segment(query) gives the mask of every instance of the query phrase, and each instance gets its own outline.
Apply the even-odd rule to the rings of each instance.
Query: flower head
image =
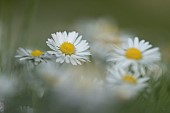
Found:
[[[128,44],[126,44],[125,42],[124,47],[120,48],[115,48],[115,50],[111,56],[112,57],[108,60],[117,64],[118,68],[120,66],[124,67],[128,67],[132,66],[132,70],[135,71],[139,71],[145,74],[145,67],[148,67],[156,62],[161,60],[161,55],[159,51],[159,48],[155,47],[156,48],[150,48],[153,46],[144,40],[139,41],[139,40],[137,37],[133,40],[129,38],[128,40]]]
[[[127,95],[123,94],[123,96],[127,96],[127,97],[136,95],[136,94],[142,90],[147,86],[147,82],[149,79],[149,77],[141,77],[139,73],[133,73],[129,72],[126,70],[120,69],[116,69],[112,67],[108,69],[108,77],[107,75],[106,79],[108,83],[108,86],[115,91],[117,91],[119,95],[120,91],[121,92],[127,93]]]
[[[84,62],[89,61],[89,55],[91,55],[89,48],[90,48],[86,40],[82,40],[82,36],[78,36],[78,33],[74,32],[69,32],[68,34],[65,32],[57,32],[53,34],[51,39],[48,39],[47,43],[46,41],[47,45],[54,51],[48,51],[48,53],[56,56],[56,62],[64,63],[62,62],[71,63],[73,65],[77,65],[77,64],[81,65],[81,62]]]
[[[31,61],[36,65],[42,62],[44,62],[47,57],[46,55],[45,57],[45,53],[39,50],[33,50],[35,51],[27,49],[19,48],[17,51],[18,54],[14,57],[19,58],[20,61],[24,60],[28,60],[29,61],[30,60]]]

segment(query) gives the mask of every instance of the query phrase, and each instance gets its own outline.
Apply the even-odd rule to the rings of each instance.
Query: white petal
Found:
[[[137,48],[139,44],[139,39],[136,37],[135,36],[134,43],[134,47],[136,47]]]
[[[158,48],[153,48],[149,50],[148,50],[143,53],[143,55],[146,55],[151,54],[158,51],[160,49]]]
[[[70,63],[70,60],[68,55],[66,55],[65,59],[66,63]]]
[[[134,46],[133,43],[132,39],[130,38],[128,38],[128,44],[129,48],[132,48]]]
[[[77,65],[77,63],[74,58],[70,57],[71,64],[73,65]]]
[[[82,37],[83,36],[79,36],[75,42],[74,43],[75,46],[81,41]]]

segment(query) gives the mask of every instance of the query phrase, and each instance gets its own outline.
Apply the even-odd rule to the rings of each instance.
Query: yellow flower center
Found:
[[[33,55],[31,56],[38,57],[44,54],[45,53],[39,50],[34,50],[34,52],[33,50],[31,54]]]
[[[125,75],[123,78],[124,81],[131,84],[136,84],[137,83],[137,79],[132,75]]]
[[[125,54],[127,58],[131,59],[138,60],[142,59],[143,55],[142,57],[142,53],[139,49],[135,48],[129,48],[128,50],[127,48],[126,54]]]
[[[70,55],[74,54],[76,49],[75,50],[75,46],[71,43],[67,42],[65,42],[60,46],[60,50],[66,55]]]

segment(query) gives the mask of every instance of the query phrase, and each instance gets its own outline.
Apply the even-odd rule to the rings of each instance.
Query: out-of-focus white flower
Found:
[[[49,62],[48,63],[40,65],[41,66],[37,67],[37,71],[42,79],[50,86],[52,86],[54,88],[60,87],[59,86],[64,84],[64,82],[68,77],[70,75],[69,73],[69,69],[65,70],[65,67],[61,68],[63,67],[58,67],[60,66],[55,63]]]
[[[20,108],[20,112],[25,113],[34,113],[35,110],[29,106],[20,106],[19,110]]]
[[[117,96],[122,96],[122,98],[129,98],[133,97],[137,94],[147,86],[147,82],[149,79],[149,77],[140,77],[139,73],[137,73],[133,74],[122,69],[115,69],[112,67],[108,69],[108,75],[106,79],[108,83],[109,88],[114,91],[119,95]]]
[[[5,108],[4,104],[4,100],[2,99],[0,99],[0,113],[4,113],[4,106]]]
[[[138,41],[140,40],[136,37],[134,40],[129,38],[127,45],[126,43],[121,47],[123,48],[115,47],[115,51],[111,53],[111,56],[109,60],[107,61],[112,61],[112,62],[117,64],[117,67],[123,67],[123,68],[132,66],[132,70],[134,71],[141,72],[143,74],[145,74],[145,68],[149,66],[151,66],[156,62],[160,61],[161,59],[161,55],[158,47],[152,48],[151,47],[153,46],[144,40]]]
[[[95,67],[91,67],[95,65],[93,64],[91,64],[87,66],[81,66],[74,68],[76,67],[71,68],[68,73],[70,74],[60,87],[56,88],[58,89],[57,91],[60,99],[62,100],[59,100],[63,102],[66,104],[76,106],[80,106],[80,107],[84,106],[83,108],[91,109],[95,109],[96,111],[96,106],[105,106],[105,103],[108,103],[108,95],[105,91],[104,84],[104,76],[102,76],[104,72],[101,71],[103,70],[98,69]]]
[[[33,50],[35,51],[27,49],[19,48],[17,51],[18,54],[14,57],[19,58],[20,61],[27,60],[27,61],[31,61],[36,65],[37,65],[42,62],[46,62],[46,60],[50,57],[48,55],[43,52],[39,50]]]
[[[102,90],[104,82],[101,80],[96,78],[90,77],[86,77],[81,75],[79,76],[75,75],[77,76],[72,76],[72,78],[70,77],[71,80],[70,80],[72,83],[74,89],[78,91],[76,92],[83,95],[87,95],[89,93],[94,92],[98,90]]]
[[[89,78],[89,77],[73,75],[74,76],[71,76],[66,80],[64,85],[59,89],[59,93],[61,97],[61,98],[65,98],[60,101],[65,102],[66,102],[66,104],[70,105],[83,106],[87,109],[96,109],[95,106],[105,105],[106,101],[108,100],[107,93],[105,93],[104,84],[105,83],[101,80],[96,78]],[[90,104],[87,104],[88,103]]]
[[[6,96],[11,96],[17,92],[18,91],[17,88],[18,83],[17,82],[16,78],[9,77],[4,75],[0,75],[0,96],[3,96],[1,97]]]
[[[123,38],[121,33],[117,26],[114,22],[110,20],[105,18],[100,18],[102,19],[94,20],[83,20],[76,23],[76,29],[78,29],[85,37],[85,38],[89,40],[91,44],[91,48],[93,55],[94,59],[96,62],[97,63],[103,63],[103,61],[105,62],[107,57],[107,53],[113,49],[108,45],[113,44],[121,45],[126,39],[127,38]]]
[[[157,80],[162,76],[165,74],[166,75],[165,73],[167,72],[167,68],[165,64],[161,63],[157,63],[157,64],[152,65],[148,67],[148,69],[147,74],[152,78],[156,80]]]
[[[88,20],[84,20],[78,21],[75,25],[76,29],[78,29],[82,34],[86,36],[85,38],[92,42],[95,40],[102,41],[102,40],[107,43],[112,43],[114,41],[118,41],[119,43],[120,39],[116,40],[117,36],[121,35],[120,34],[120,32],[117,25],[112,21],[108,19],[104,18],[102,18],[95,20],[92,19]]]
[[[88,102],[92,104],[101,104],[103,100],[104,101],[105,101],[104,98],[106,98],[104,89],[104,83],[100,75],[100,71],[93,67],[93,70],[90,64],[88,67],[86,66],[75,67],[64,65],[61,67],[55,63],[51,62],[49,62],[45,64],[41,64],[37,69],[38,72],[44,81],[50,86],[52,86],[53,90],[57,93],[59,93],[57,95],[61,96],[61,100],[59,101],[65,102],[68,104],[81,106]],[[85,70],[89,70],[88,72]],[[98,76],[96,75],[97,73],[98,75]],[[74,102],[74,103],[71,102],[75,101]]]
[[[56,56],[56,62],[64,63],[62,62],[71,63],[73,65],[77,65],[77,64],[81,65],[81,62],[85,62],[89,61],[89,55],[91,55],[90,51],[89,50],[90,47],[87,41],[86,40],[82,40],[82,36],[79,36],[78,38],[78,33],[74,32],[69,32],[68,34],[65,32],[57,32],[53,34],[51,39],[48,39],[47,44],[53,51],[48,51],[48,53]]]

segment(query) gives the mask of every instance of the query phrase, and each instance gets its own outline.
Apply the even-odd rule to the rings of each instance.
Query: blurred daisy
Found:
[[[115,22],[110,19],[106,18],[99,18],[101,19],[97,19],[81,20],[76,23],[75,24],[75,28],[79,30],[83,35],[86,38],[90,41],[91,45],[91,51],[92,51],[95,62],[96,63],[100,65],[106,62],[107,57],[107,53],[113,49],[109,46],[112,44],[115,44],[120,45],[124,42],[126,38],[123,36]]]
[[[38,75],[40,75],[40,76],[47,84],[48,85],[54,87],[52,88],[56,88],[64,84],[64,82],[68,79],[68,75],[69,76],[71,72],[70,73],[69,69],[65,70],[66,67],[62,66],[64,67],[60,67],[58,64],[52,62],[48,62],[48,63],[40,65],[40,66],[36,68],[37,70]]]
[[[29,106],[21,106],[19,107],[20,111],[20,112],[25,113],[34,113],[35,110],[31,107]]]
[[[108,68],[108,73],[109,73],[106,79],[108,83],[108,85],[111,89],[116,90],[118,94],[121,92],[123,96],[127,97],[131,96],[135,96],[136,94],[147,86],[147,82],[149,79],[149,77],[140,77],[140,74],[138,73],[133,74],[124,70],[120,69],[116,69],[110,68],[109,70]]]
[[[5,108],[4,103],[4,99],[0,99],[0,113],[4,113],[4,106]]]
[[[42,62],[46,61],[47,57],[47,55],[43,52],[39,50],[34,50],[34,51],[27,49],[19,48],[17,51],[18,55],[14,56],[17,58],[19,58],[20,61],[26,60],[31,61],[36,65],[37,65]]]
[[[106,104],[102,104],[106,102],[108,103],[107,94],[105,91],[103,79],[102,81],[100,78],[90,77],[85,77],[85,74],[79,75],[75,74],[74,76],[74,74],[68,78],[62,86],[61,85],[58,91],[60,98],[65,98],[61,100],[64,102],[66,102],[65,104],[71,105],[82,106],[87,107],[87,109],[92,109],[95,107],[93,106],[97,106],[101,105],[103,106]],[[91,76],[93,76],[92,74]],[[88,106],[87,104],[88,102]]]
[[[162,76],[167,74],[165,74],[167,71],[167,66],[165,64],[161,63],[157,63],[157,64],[149,66],[148,69],[148,70],[147,74],[152,78],[155,80],[157,80]]]
[[[117,64],[118,67],[122,66],[123,67],[128,67],[132,66],[132,70],[135,71],[139,71],[143,74],[145,74],[145,67],[151,66],[152,65],[156,62],[161,60],[161,55],[158,48],[159,47],[151,48],[153,46],[144,40],[138,41],[140,40],[136,37],[134,40],[130,38],[128,40],[128,44],[123,44],[125,45],[121,48],[115,48],[115,50],[111,56],[112,57],[108,60]]]
[[[99,94],[99,91],[104,90],[102,89],[103,87],[103,80],[100,80],[99,78],[87,77],[83,76],[85,75],[80,75],[79,77],[77,76],[73,76],[70,81],[71,81],[73,85],[73,89],[76,90],[77,90],[78,93],[83,95],[97,91],[98,91]]]
[[[78,36],[78,33],[74,32],[69,32],[68,34],[65,32],[57,32],[53,34],[51,39],[48,39],[47,44],[53,51],[48,51],[48,53],[56,56],[56,62],[65,63],[63,62],[70,63],[73,65],[77,65],[77,64],[81,65],[81,62],[85,62],[89,61],[89,55],[91,55],[89,48],[90,48],[88,42],[86,40],[82,40],[82,36]]]

